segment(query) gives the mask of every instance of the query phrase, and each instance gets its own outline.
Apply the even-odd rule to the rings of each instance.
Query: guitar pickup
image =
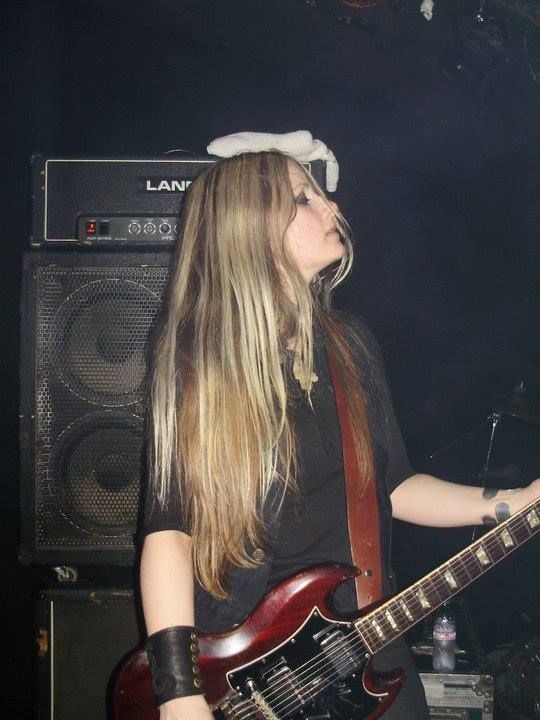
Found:
[[[267,684],[273,684],[287,680],[293,675],[288,665],[286,664],[284,658],[280,663],[261,674],[262,677]]]
[[[344,677],[350,675],[358,665],[358,659],[350,642],[350,638],[346,637],[341,629],[330,629],[326,628],[312,637],[317,641],[323,652],[338,672],[340,677]]]
[[[277,658],[275,662],[260,673],[260,677],[268,684],[276,682],[282,677],[284,673],[290,672],[290,669],[285,658],[282,656]]]
[[[287,687],[291,695],[295,695],[301,703],[306,703],[313,699],[312,693],[317,687],[319,682],[319,678],[315,678],[308,684],[300,684],[296,676],[287,663],[285,658],[281,657],[275,665],[267,669],[261,676],[266,683],[270,686],[274,686],[278,685],[282,688]]]

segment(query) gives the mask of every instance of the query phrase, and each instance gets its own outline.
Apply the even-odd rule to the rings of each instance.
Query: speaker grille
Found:
[[[68,427],[59,437],[52,450],[47,474],[48,482],[47,506],[43,506],[43,518],[48,517],[49,523],[43,523],[38,535],[45,543],[51,539],[51,530],[57,526],[60,531],[67,521],[77,536],[74,540],[78,545],[82,540],[81,532],[88,535],[87,542],[94,542],[95,538],[130,542],[137,519],[140,482],[142,439],[142,420],[138,417],[108,413],[90,415]],[[70,542],[63,532],[56,532],[62,544]],[[55,516],[58,513],[60,523],[55,523]]]
[[[51,357],[57,375],[73,393],[90,402],[105,406],[117,407],[133,403],[140,399],[142,383],[145,373],[145,354],[148,332],[160,306],[161,299],[155,290],[127,278],[108,278],[93,280],[83,277],[77,277],[83,284],[68,295],[58,308],[52,318],[48,314],[54,290],[54,280],[50,269],[42,287],[51,292],[48,296],[44,294],[42,307],[46,324]]]
[[[143,452],[143,400],[149,336],[161,306],[163,293],[168,277],[168,267],[76,267],[72,265],[63,267],[52,265],[36,268],[35,361],[35,548],[132,548],[138,513]]]

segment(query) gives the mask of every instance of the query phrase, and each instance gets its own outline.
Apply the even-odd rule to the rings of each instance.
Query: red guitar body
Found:
[[[324,565],[305,570],[283,582],[266,595],[253,612],[242,624],[227,632],[199,635],[199,660],[206,700],[217,718],[229,718],[239,720],[281,720],[285,718],[348,720],[376,719],[391,705],[405,680],[402,670],[377,675],[372,669],[368,653],[352,623],[332,611],[330,600],[332,591],[345,580],[355,576],[356,569],[340,565]],[[147,656],[143,649],[136,649],[121,666],[114,694],[115,720],[158,720],[159,716],[152,690]],[[371,612],[375,605],[363,612]]]

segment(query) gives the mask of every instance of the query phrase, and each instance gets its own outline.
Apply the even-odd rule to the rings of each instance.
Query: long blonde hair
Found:
[[[289,417],[284,358],[289,339],[294,337],[298,364],[306,378],[311,378],[313,359],[313,319],[317,316],[328,338],[328,344],[348,390],[349,405],[355,428],[357,451],[366,480],[372,474],[372,458],[363,393],[354,364],[349,331],[330,309],[330,292],[348,273],[352,259],[352,247],[345,219],[336,216],[347,250],[344,259],[319,274],[309,286],[286,251],[285,234],[296,208],[287,165],[295,161],[278,152],[248,153],[217,163],[197,177],[190,187],[183,214],[181,235],[171,277],[165,315],[155,348],[150,397],[151,438],[150,475],[152,490],[158,502],[166,504],[174,481],[179,483],[186,531],[191,535],[192,564],[197,581],[217,598],[227,597],[226,570],[232,564],[248,567],[256,564],[246,549],[260,544],[264,537],[261,509],[273,483],[280,483],[284,493],[296,489],[295,436]],[[315,193],[325,195],[306,172]]]

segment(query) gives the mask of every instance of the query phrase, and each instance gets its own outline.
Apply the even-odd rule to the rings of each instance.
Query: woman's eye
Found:
[[[302,192],[300,195],[295,198],[296,203],[300,205],[308,205],[310,201],[310,199]]]

